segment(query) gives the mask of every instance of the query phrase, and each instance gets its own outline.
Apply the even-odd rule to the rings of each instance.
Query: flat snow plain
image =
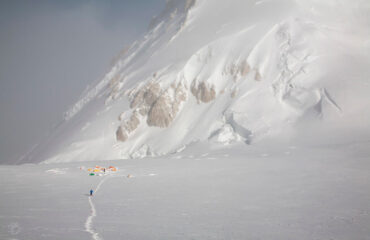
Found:
[[[208,145],[189,146],[185,151],[164,157],[130,160],[53,164],[32,164],[0,167],[0,189],[1,193],[0,214],[0,239],[191,239],[210,239],[319,240],[364,240],[370,237],[370,182],[369,141],[359,143],[301,147],[292,145],[271,146],[256,144],[247,147],[243,144],[220,148]],[[119,167],[118,172],[101,176],[88,176],[88,172],[80,170],[81,166],[92,167],[97,164],[105,166],[112,165]],[[91,199],[88,195],[90,188],[95,189],[95,194]]]

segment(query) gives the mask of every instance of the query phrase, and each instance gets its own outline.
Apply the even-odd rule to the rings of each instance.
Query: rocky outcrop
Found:
[[[138,106],[141,102],[142,103],[144,97],[145,91],[146,90],[139,90],[135,95],[133,99],[131,100],[130,104],[130,108],[134,108]]]
[[[128,120],[119,126],[116,132],[116,139],[119,141],[123,142],[127,140],[130,133],[131,133],[139,126],[140,122],[139,116],[138,116],[137,112],[135,112],[130,116],[129,120]]]
[[[143,87],[137,91],[130,103],[130,108],[133,108],[145,106],[151,106],[157,99],[160,95],[162,90],[161,89],[160,85],[157,83],[149,83],[149,84]]]
[[[177,115],[180,110],[181,103],[185,101],[187,97],[185,85],[181,84],[173,84],[164,91],[159,84],[154,82],[151,82],[135,91],[131,92],[131,96],[130,106],[133,110],[133,112],[128,121],[127,121],[120,125],[116,132],[116,137],[118,141],[126,141],[131,133],[136,130],[140,123],[140,119],[146,117],[148,126],[159,127],[163,128],[168,127]],[[121,114],[121,116],[125,116],[125,114]],[[120,117],[121,122],[123,117]]]
[[[230,74],[234,79],[236,81],[238,77],[244,77],[250,72],[251,68],[247,61],[245,60],[244,60],[239,63],[233,63],[230,65],[226,66],[223,72],[223,74]]]
[[[125,125],[127,130],[129,133],[133,132],[137,128],[140,123],[140,121],[138,117],[136,112],[134,112],[131,116],[129,120],[130,121],[127,121]]]
[[[198,103],[201,102],[207,103],[215,99],[216,95],[216,93],[215,89],[213,85],[208,86],[205,82],[202,82],[198,84],[197,83],[196,79],[191,86],[191,91],[195,98],[197,99]]]
[[[132,90],[128,93],[130,101],[131,117],[125,113],[120,115],[119,119],[122,123],[118,128],[116,132],[116,137],[118,141],[126,142],[129,137],[137,128],[141,124],[141,120],[146,121],[147,125],[151,127],[155,127],[166,128],[171,124],[178,114],[181,109],[181,105],[187,98],[187,89],[183,83],[172,83],[169,87],[164,87],[159,84],[158,79],[155,78],[157,74],[155,74],[152,81],[144,85]],[[205,81],[199,81],[198,79],[194,79],[190,86],[190,91],[197,100],[198,103],[208,103],[212,101],[216,98],[216,86]],[[234,76],[234,80],[245,76],[252,70],[246,59],[235,64],[234,63],[225,68],[225,74]],[[258,70],[253,69],[253,73],[255,73],[255,79],[259,80],[262,78]],[[233,89],[230,94],[231,98],[235,98],[238,93],[238,89]]]
[[[178,86],[172,85],[153,103],[148,113],[147,124],[150,126],[155,126],[164,128],[169,126],[169,125],[173,120],[176,116],[180,109],[180,104],[186,100],[186,90],[183,85],[179,84]]]
[[[127,140],[128,139],[128,135],[126,131],[123,126],[119,126],[116,132],[116,137],[117,141],[119,141],[123,142]]]
[[[152,106],[157,100],[161,94],[162,90],[159,84],[157,83],[152,83],[154,84],[150,84],[148,88],[145,92],[143,96],[144,104],[147,106]]]
[[[166,127],[171,123],[173,119],[172,110],[170,104],[167,104],[170,102],[168,98],[164,95],[163,95],[157,99],[151,108],[148,114],[147,123],[149,126],[153,126],[162,127],[162,128]]]

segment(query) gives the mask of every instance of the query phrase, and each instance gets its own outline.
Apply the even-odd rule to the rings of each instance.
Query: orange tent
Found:
[[[109,170],[113,171],[117,171],[117,169],[115,167],[111,166],[110,165]]]
[[[90,172],[94,170],[90,168],[86,170]]]

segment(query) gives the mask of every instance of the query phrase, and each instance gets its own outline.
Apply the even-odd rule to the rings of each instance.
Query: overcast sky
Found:
[[[87,85],[103,77],[104,73],[109,70],[110,62],[119,51],[144,34],[152,17],[160,12],[165,4],[165,0],[80,0],[56,0],[52,1],[40,0],[31,1],[25,0],[0,0],[0,162],[8,162],[19,157],[48,134],[52,127],[62,119],[63,112],[76,101]]]

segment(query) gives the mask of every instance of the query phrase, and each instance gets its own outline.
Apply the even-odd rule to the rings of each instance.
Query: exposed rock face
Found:
[[[187,88],[181,83],[173,83],[166,88],[163,88],[155,79],[143,86],[132,90],[129,94],[130,100],[130,107],[133,112],[127,121],[123,120],[128,117],[125,113],[120,115],[119,120],[123,122],[116,131],[117,140],[122,142],[126,141],[129,137],[137,128],[141,123],[140,119],[146,119],[147,126],[165,128],[171,124],[178,114],[181,108],[181,104],[187,99]],[[190,87],[191,92],[198,102],[207,103],[213,101],[216,97],[216,93],[215,86],[204,81],[200,81],[194,79]],[[226,68],[224,73],[232,75],[235,80],[248,74],[252,70],[246,60],[230,65]],[[262,78],[258,70],[254,69],[255,77],[256,81]],[[234,89],[230,94],[233,99],[238,95],[238,89]],[[194,1],[189,1],[189,4],[194,4]]]
[[[139,112],[141,116],[146,116],[148,113],[149,109],[145,107],[141,108],[139,108],[138,111]]]
[[[126,122],[126,128],[129,133],[133,131],[137,128],[140,123],[140,121],[138,117],[137,118],[137,113],[135,112],[136,113],[132,114],[129,120],[129,121]]]
[[[130,103],[130,108],[135,108],[137,106],[141,103],[142,103],[144,97],[145,91],[146,90],[139,90],[135,95],[135,96]]]
[[[130,117],[130,119],[120,126],[119,127],[116,132],[116,139],[123,142],[127,140],[130,133],[134,131],[138,127],[140,123],[140,118],[139,120],[137,112],[134,112]]]
[[[134,95],[130,103],[130,107],[133,109],[133,113],[128,121],[127,121],[119,127],[116,133],[117,139],[119,141],[126,141],[131,133],[136,130],[140,123],[140,116],[147,117],[147,125],[164,128],[169,126],[180,110],[181,103],[185,101],[187,97],[185,86],[180,83],[177,85],[173,84],[164,91],[159,84],[151,82],[138,90]]]
[[[148,91],[145,91],[143,98],[144,101],[146,106],[151,106],[156,102],[160,95],[162,90],[161,89],[158,83],[153,83],[155,84],[150,84],[147,90]]]
[[[229,74],[234,77],[235,82],[239,76],[241,76],[244,77],[249,73],[251,69],[247,61],[245,60],[244,60],[241,62],[236,64],[234,63],[229,66],[226,67],[223,73],[224,74]]]
[[[149,111],[147,121],[148,126],[155,126],[165,128],[163,127],[168,127],[173,120],[176,116],[180,109],[180,104],[186,100],[186,96],[185,87],[180,84],[176,86],[172,84],[152,105]]]
[[[196,86],[196,81],[193,81],[193,83],[191,87],[191,91],[198,101],[199,104],[200,100],[202,102],[207,103],[215,99],[216,95],[216,92],[213,85],[209,86],[204,82],[202,82],[197,85]]]
[[[116,137],[117,141],[119,141],[123,142],[127,140],[128,138],[128,136],[126,130],[124,130],[123,126],[119,126],[119,127],[116,132]]]
[[[150,126],[156,126],[161,127],[163,128],[168,126],[173,119],[171,106],[167,103],[169,102],[168,98],[165,97],[167,96],[162,95],[153,105],[150,110],[148,114],[147,123]]]
[[[170,88],[165,91],[152,105],[149,111],[147,121],[148,126],[155,126],[164,128],[169,126],[169,125],[173,120],[176,116],[180,109],[180,104],[186,100],[186,92],[184,86],[180,84],[176,86],[172,84]]]
[[[160,85],[157,83],[149,83],[149,84],[143,87],[136,93],[134,97],[130,103],[130,108],[134,108],[142,106],[151,106],[157,99],[160,95],[162,90],[161,89]]]

